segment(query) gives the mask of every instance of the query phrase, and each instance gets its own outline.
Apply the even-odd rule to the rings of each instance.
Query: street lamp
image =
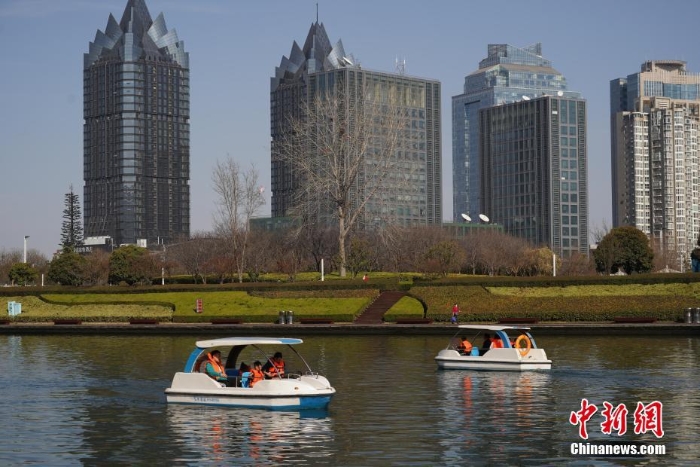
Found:
[[[27,263],[27,240],[30,236],[29,235],[25,235],[24,238],[24,244],[23,259],[23,263]]]

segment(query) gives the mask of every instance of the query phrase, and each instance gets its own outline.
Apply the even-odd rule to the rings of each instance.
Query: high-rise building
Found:
[[[644,61],[639,72],[611,81],[611,152],[613,209],[613,226],[632,225],[646,233],[659,251],[666,253],[676,253],[682,260],[694,248],[700,227],[700,162],[698,156],[698,129],[700,125],[700,74],[688,72],[684,61],[669,60]]]
[[[559,96],[544,96],[532,99],[523,99],[518,102],[485,108],[479,111],[480,124],[481,197],[483,209],[493,222],[502,224],[504,232],[527,240],[534,246],[547,245],[557,255],[568,258],[576,252],[588,256],[588,215],[586,125],[586,102],[582,99]]]
[[[395,172],[381,181],[382,189],[377,191],[365,206],[358,225],[368,228],[388,222],[409,225],[442,224],[441,151],[441,89],[439,81],[408,76],[402,73],[388,73],[368,70],[361,66],[351,55],[347,55],[340,40],[332,47],[323,25],[317,22],[312,24],[303,47],[294,42],[289,57],[283,57],[271,80],[271,153],[272,165],[271,182],[272,188],[271,207],[272,217],[290,216],[298,190],[314,191],[313,187],[305,186],[305,180],[289,158],[279,158],[285,139],[289,137],[292,121],[302,119],[303,110],[313,104],[317,96],[335,95],[350,114],[366,107],[368,91],[374,96],[401,95],[397,108],[406,116],[406,126],[400,133],[396,152],[393,156]],[[376,148],[368,147],[350,199],[354,204],[367,196],[367,192],[373,190],[377,172],[373,152]],[[299,157],[312,158],[317,156],[318,146],[306,141],[306,149]],[[380,141],[381,128],[377,126],[364,130],[377,133],[371,140]],[[327,210],[319,213],[318,219],[333,218]],[[358,121],[359,115],[350,115],[347,121]],[[346,131],[356,131],[351,123]]]
[[[551,61],[543,57],[540,43],[528,47],[520,48],[505,44],[488,44],[488,56],[479,63],[479,69],[465,77],[463,93],[452,98],[452,150],[453,178],[453,216],[455,221],[460,221],[461,214],[467,214],[473,217],[482,212],[482,202],[480,198],[481,172],[479,157],[479,109],[518,101],[524,98],[534,98],[544,95],[558,95],[575,99],[581,97],[579,93],[567,91],[567,84],[563,75],[552,67]]]
[[[153,22],[144,0],[129,0],[119,24],[110,13],[105,32],[98,30],[84,58],[84,228],[86,237],[111,237],[113,244],[167,243],[179,238],[189,237],[190,230],[189,57],[175,30],[168,30],[162,12]]]

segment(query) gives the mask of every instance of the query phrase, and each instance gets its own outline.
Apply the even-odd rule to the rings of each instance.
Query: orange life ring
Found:
[[[516,339],[514,347],[519,351],[521,356],[527,355],[532,347],[531,341],[527,335],[522,334]],[[520,343],[521,345],[524,341],[525,347],[521,347]]]

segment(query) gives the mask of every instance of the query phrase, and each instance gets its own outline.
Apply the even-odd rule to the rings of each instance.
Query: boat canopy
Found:
[[[493,331],[518,330],[529,330],[531,327],[512,326],[490,325],[459,325],[458,327],[462,329],[484,330]]]
[[[284,338],[262,337],[231,337],[225,338],[204,340],[196,342],[196,348],[203,349],[221,346],[241,346],[258,344],[259,345],[291,345],[303,343],[302,339],[294,338]]]

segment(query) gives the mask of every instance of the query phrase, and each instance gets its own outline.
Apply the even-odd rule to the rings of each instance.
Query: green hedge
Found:
[[[641,296],[595,296],[523,297],[491,294],[482,286],[442,286],[440,287],[412,287],[411,293],[427,304],[428,310],[426,317],[438,321],[449,321],[452,306],[456,301],[461,308],[460,321],[494,321],[506,317],[524,317],[535,318],[542,321],[607,321],[619,317],[652,317],[664,321],[678,321],[682,319],[684,308],[698,306],[698,299],[692,296],[649,295]]]

